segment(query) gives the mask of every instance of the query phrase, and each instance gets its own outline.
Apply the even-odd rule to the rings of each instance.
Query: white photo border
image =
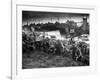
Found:
[[[96,18],[95,8],[91,7],[93,8],[86,8],[76,7],[78,8],[71,6],[73,7],[69,6],[71,7],[66,6],[66,7],[61,6],[63,7],[55,6],[44,6],[25,4],[13,4],[16,6],[13,6],[12,13],[12,64],[11,75],[13,80],[16,78],[16,79],[20,79],[21,78],[23,80],[29,78],[35,78],[50,77],[63,76],[78,75],[82,75],[93,74],[97,71],[96,68],[96,49],[97,51],[96,46],[96,27],[94,27],[96,23],[96,21],[95,16]],[[44,68],[38,69],[28,69],[22,70],[22,43],[21,45],[22,41],[22,34],[21,36],[22,30],[21,32],[22,28],[22,10],[24,10],[29,11],[27,10],[34,11],[45,11],[54,12],[75,13],[86,13],[90,14],[90,66],[85,66],[69,67],[54,68],[50,68],[42,69]]]

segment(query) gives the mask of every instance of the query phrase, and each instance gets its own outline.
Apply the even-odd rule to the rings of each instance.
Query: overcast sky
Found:
[[[43,12],[29,11],[22,11],[22,20],[23,24],[26,24],[28,21],[29,25],[31,23],[45,23],[50,22],[55,23],[57,21],[61,23],[64,23],[68,20],[72,20],[76,22],[82,22],[83,21],[83,17],[86,16],[87,16],[89,22],[89,14],[86,14],[82,13],[84,14],[76,13],[61,13],[57,12],[59,13],[55,12]]]

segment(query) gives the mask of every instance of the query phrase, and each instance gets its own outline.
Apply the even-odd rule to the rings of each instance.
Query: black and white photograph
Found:
[[[43,68],[47,68],[68,67],[77,67],[86,66],[90,66],[90,14],[85,13],[81,13],[59,12],[39,11],[31,11],[23,10],[22,13],[22,69],[28,69]]]

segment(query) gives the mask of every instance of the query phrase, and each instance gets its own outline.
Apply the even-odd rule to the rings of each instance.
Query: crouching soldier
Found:
[[[77,46],[74,44],[73,43],[71,50],[71,52],[73,60],[77,61],[81,61],[82,55],[81,49]]]
[[[50,45],[49,50],[48,48],[48,53],[51,54],[55,54],[56,49],[54,45]]]

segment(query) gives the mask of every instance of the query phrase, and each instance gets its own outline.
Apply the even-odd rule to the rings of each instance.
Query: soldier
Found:
[[[55,46],[56,50],[55,53],[58,55],[62,54],[61,53],[62,45],[61,47],[61,42],[59,40]]]
[[[51,54],[55,54],[56,49],[54,45],[50,45],[49,50],[48,48],[48,53]]]
[[[71,48],[71,52],[73,60],[77,60],[75,61],[81,60],[82,56],[82,53],[80,48],[75,44],[73,44]]]

